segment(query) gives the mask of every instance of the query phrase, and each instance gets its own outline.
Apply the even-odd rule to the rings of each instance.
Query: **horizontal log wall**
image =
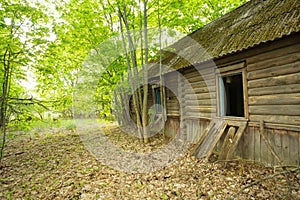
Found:
[[[165,80],[165,84],[166,102],[167,112],[167,116],[179,116],[179,110],[178,91],[178,73],[174,72],[166,75]]]
[[[184,99],[184,105],[182,105],[183,111],[182,111],[184,118],[191,118],[198,119],[202,118],[209,119],[216,115],[216,94],[215,67],[211,63],[208,65],[202,65],[196,68],[191,68],[183,71],[183,78],[185,82],[184,87],[182,90],[183,94],[182,95]],[[195,136],[196,138],[199,136]]]
[[[300,125],[300,44],[295,44],[253,56],[247,59],[247,68],[249,113],[249,117],[250,121],[258,121],[263,120],[268,123],[295,125]]]

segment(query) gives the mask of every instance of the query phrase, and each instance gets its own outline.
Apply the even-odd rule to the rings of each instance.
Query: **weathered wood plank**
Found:
[[[249,151],[248,149],[249,153],[249,159],[254,161],[255,159],[255,140],[254,127],[252,126],[248,128],[248,132],[249,144],[249,149],[248,147]],[[247,149],[244,150],[247,151]],[[247,139],[246,137],[245,140]]]
[[[266,127],[265,132],[267,137],[274,152],[277,156],[280,156],[276,153],[275,148],[274,133],[274,129],[267,129]],[[269,149],[268,150],[268,165],[273,166],[275,161],[276,160],[277,160]]]
[[[227,154],[230,148],[230,146],[232,142],[236,132],[236,128],[234,127],[230,127],[223,142],[221,149],[220,149],[221,151],[218,158],[220,160],[226,160]]]
[[[202,99],[197,101],[195,100],[186,100],[186,104],[189,106],[203,106],[216,105],[216,99]]]
[[[235,151],[238,144],[242,135],[244,132],[247,126],[247,122],[243,122],[245,123],[241,125],[240,124],[235,135],[232,141],[232,143],[229,148],[228,151],[226,158],[228,160],[233,158],[234,152]]]
[[[271,115],[282,115],[295,116],[299,116],[300,110],[300,104],[298,105],[279,105],[281,106],[275,105],[257,105],[259,106],[254,105],[250,105],[249,108],[249,113],[252,114]]]
[[[299,165],[300,158],[299,151],[299,142],[300,138],[299,136],[299,132],[292,131],[288,131],[289,140],[289,144],[290,152],[289,150],[290,165]]]
[[[164,128],[165,128],[165,135],[168,137],[173,137],[177,134],[179,133],[179,118],[175,117],[169,117],[166,122],[166,124]]]
[[[281,56],[275,57],[274,56],[268,59],[260,60],[262,61],[257,61],[251,64],[248,63],[247,70],[249,72],[273,67],[278,66],[284,65],[290,63],[298,62],[300,59],[299,48],[297,51],[293,52],[292,52],[286,55],[286,54]]]
[[[273,131],[274,139],[274,150],[277,155],[282,159],[283,155],[282,150],[282,134],[279,134],[277,130],[275,130]],[[280,165],[280,163],[275,159],[273,164],[276,165]]]
[[[248,80],[251,80],[264,78],[277,76],[289,74],[296,73],[300,71],[300,62],[295,62],[297,63],[291,63],[286,65],[278,66],[270,68],[263,69],[251,72],[248,72],[247,76]]]
[[[192,86],[193,88],[197,88],[206,87],[215,86],[215,79],[210,79],[212,80],[205,80],[201,81],[193,82],[190,83],[190,86],[184,88],[188,89],[188,87]]]
[[[208,113],[206,112],[216,112],[216,108],[213,106],[199,106],[201,107],[197,106],[186,106],[185,111],[190,112],[199,113],[204,112]]]
[[[248,126],[245,131],[241,138],[239,145],[240,156],[243,158],[247,159],[251,159],[250,156],[251,152],[250,141],[251,140],[250,133],[249,134],[250,127]]]
[[[260,130],[256,127],[253,128],[254,140],[254,160],[259,161],[261,161],[261,139],[259,131]]]
[[[249,105],[257,104],[258,105],[285,105],[300,104],[300,93],[295,93],[293,94],[281,94],[269,95],[253,96],[249,97]],[[300,114],[300,109],[299,112]]]
[[[270,77],[256,80],[252,80],[248,81],[248,88],[252,88],[267,87],[281,85],[299,84],[300,84],[300,73],[296,73],[292,74],[273,77]]]
[[[268,163],[268,155],[269,151],[265,140],[261,137],[260,144],[260,162],[264,163],[266,166]],[[267,137],[266,139],[268,139]]]
[[[216,98],[216,94],[214,93],[205,93],[201,94],[186,94],[184,98],[187,100],[193,100],[208,99],[214,99]]]
[[[248,65],[262,61],[269,60],[269,59],[273,59],[275,57],[280,57],[284,56],[288,54],[291,54],[295,52],[298,52],[300,48],[300,44],[299,43],[297,44],[294,43],[293,45],[284,47],[285,48],[280,48],[272,51],[268,51],[264,53],[261,53],[252,57],[248,58],[247,61]]]
[[[244,67],[245,67],[245,62],[241,62],[239,63],[233,64],[226,66],[220,67],[216,70],[221,73],[226,72],[227,72],[240,69]]]
[[[217,119],[213,119],[208,129],[206,135],[205,133],[205,138],[202,138],[198,141],[200,142],[198,147],[196,150],[196,155],[198,158],[202,158],[204,157],[209,158],[215,146],[224,132],[224,131],[226,128],[227,124],[225,121]]]
[[[257,88],[253,88],[248,90],[248,95],[250,96],[254,96],[267,95],[284,94],[299,93],[300,91],[300,84],[293,84],[289,85],[281,85],[266,87]]]
[[[185,112],[184,117],[185,118],[189,119],[190,118],[198,119],[202,118],[207,119],[211,119],[217,115],[214,113],[206,112],[208,113],[203,112],[199,113],[195,112]]]
[[[215,91],[215,87],[210,88],[206,87],[201,87],[203,88],[192,88],[186,89],[186,93],[189,94],[196,94],[209,93],[211,91]]]
[[[287,131],[283,130],[282,131],[282,156],[283,154],[282,160],[284,165],[289,165],[290,157],[290,151],[289,153],[290,147],[289,149],[290,143],[290,139],[288,133],[287,135]]]
[[[286,125],[300,125],[300,118],[299,114],[298,116],[278,115],[268,115],[264,113],[260,115],[254,114],[250,114],[249,119],[251,120],[249,121],[254,121],[259,122],[257,121],[263,120],[267,123],[288,124]]]

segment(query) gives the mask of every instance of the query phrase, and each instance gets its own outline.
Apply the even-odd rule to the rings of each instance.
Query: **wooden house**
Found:
[[[162,64],[175,70],[171,72],[164,71],[165,98],[160,100],[158,89],[153,86],[152,94],[149,95],[153,102],[160,103],[165,102],[167,120],[165,124],[165,133],[171,137],[177,134],[184,134],[186,140],[198,144],[197,156],[202,157],[210,155],[213,149],[218,152],[221,159],[229,159],[235,156],[257,161],[270,165],[300,165],[300,10],[300,5],[298,0],[252,0],[198,30],[188,35],[163,51]],[[158,68],[154,68],[150,82],[157,81]]]

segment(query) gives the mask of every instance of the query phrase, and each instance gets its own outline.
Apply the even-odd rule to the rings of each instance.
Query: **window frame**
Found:
[[[160,91],[161,89],[159,85],[153,85],[152,87],[153,101],[156,106],[155,107],[156,114],[162,114],[163,110],[162,102],[163,100],[161,96],[161,91]],[[160,109],[158,109],[157,102],[157,96],[156,92],[157,88],[159,90],[160,98],[160,102],[159,106],[160,104]]]
[[[249,108],[248,101],[247,72],[245,64],[245,62],[241,63],[226,66],[221,68],[217,68],[216,79],[216,91],[217,113],[216,113],[218,117],[225,118],[232,118],[249,119]],[[227,76],[238,74],[242,73],[243,93],[244,113],[244,117],[236,116],[221,115],[220,92],[221,94],[220,83],[220,79]]]

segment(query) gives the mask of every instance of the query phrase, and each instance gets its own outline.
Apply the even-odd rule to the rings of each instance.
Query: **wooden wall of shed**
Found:
[[[180,81],[184,82],[182,90],[182,98],[184,99],[182,107],[182,112],[183,118],[188,119],[210,119],[216,115],[216,89],[215,72],[215,68],[214,63],[208,63],[195,68],[190,68],[182,71],[183,76]]]
[[[298,131],[274,128],[266,128],[264,133],[272,147],[272,149],[281,160],[283,165],[293,165],[300,166],[300,132]],[[244,133],[240,141],[236,152],[236,156],[246,159],[257,161],[269,166],[276,166],[280,165],[280,164],[267,146],[265,140],[261,136],[259,132],[259,127],[250,125]]]
[[[235,154],[243,158],[262,162],[268,165],[277,165],[279,164],[267,147],[260,134],[259,122],[263,119],[266,125],[265,133],[274,150],[283,161],[285,165],[300,165],[300,56],[300,33],[279,40],[259,45],[254,48],[225,57],[215,61],[218,66],[224,66],[242,62],[246,62],[249,117],[249,125],[242,137]],[[168,118],[170,126],[174,126],[179,123],[184,129],[186,133],[186,140],[193,142],[197,142],[204,130],[209,124],[209,120],[217,114],[216,78],[214,65],[206,66],[205,64],[192,68],[185,68],[180,70],[183,76],[177,75],[177,85],[175,82],[175,76],[167,78],[178,88],[178,94],[179,104],[177,110],[177,106],[172,106],[172,101],[167,100],[167,107],[170,113],[177,113],[180,118],[174,119]],[[173,95],[167,94],[171,98]],[[176,108],[176,112],[172,111]]]
[[[180,128],[180,122],[179,117],[175,117],[169,116],[167,119],[167,120],[165,124],[165,130],[164,128],[165,134],[166,136],[172,138],[170,137],[174,137],[177,134],[179,134]]]
[[[260,132],[259,122],[263,120],[266,127],[264,132],[273,149],[283,162],[284,165],[300,165],[300,34],[298,33],[282,39],[260,45],[256,47],[216,61],[217,65],[227,65],[231,63],[235,63],[245,61],[246,63],[248,96],[249,120],[249,124],[239,143],[236,155],[246,159],[258,161],[268,165],[279,165],[278,161],[274,157],[261,136]]]
[[[165,90],[166,100],[167,116],[179,117],[179,102],[177,96],[178,98],[178,72],[172,72],[174,73],[170,73],[165,76]]]
[[[295,125],[300,125],[300,43],[295,43],[295,44],[277,49],[254,56],[247,59],[247,70],[249,105],[249,117],[250,121],[258,121],[263,120],[268,123]]]

